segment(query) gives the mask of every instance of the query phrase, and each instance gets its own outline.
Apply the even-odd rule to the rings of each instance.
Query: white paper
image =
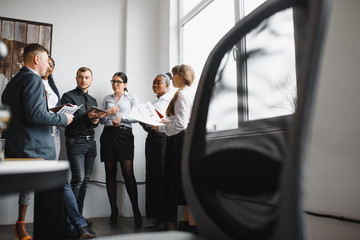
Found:
[[[63,113],[74,114],[77,110],[81,108],[82,104],[79,106],[75,106],[77,105],[71,106],[65,106],[61,108],[58,112],[59,113]]]
[[[152,102],[148,102],[144,104],[143,103],[139,104],[139,106],[132,109],[129,115],[129,117],[130,117],[140,122],[142,122],[149,125],[155,126],[164,125],[164,123],[162,123],[160,118],[155,109],[151,103]]]

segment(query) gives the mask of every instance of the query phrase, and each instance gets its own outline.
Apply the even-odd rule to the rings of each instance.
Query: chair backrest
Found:
[[[279,0],[269,0],[260,6],[235,25],[219,42],[210,54],[202,72],[184,145],[182,172],[184,188],[187,199],[201,233],[205,239],[281,239],[288,240],[306,239],[303,211],[302,195],[304,188],[303,182],[304,156],[304,148],[307,135],[313,97],[316,87],[316,77],[323,35],[326,28],[329,5],[328,1],[323,0],[301,1]],[[297,93],[291,96],[295,99],[290,105],[295,108],[292,114],[281,114],[252,120],[249,108],[255,105],[250,100],[254,95],[250,90],[253,79],[248,76],[254,61],[258,56],[263,58],[259,62],[259,72],[264,71],[262,77],[277,74],[260,69],[262,60],[276,57],[276,52],[267,51],[267,47],[251,49],[249,41],[254,44],[266,30],[272,37],[285,36],[281,32],[284,27],[277,19],[288,19],[289,13],[292,17],[290,22],[294,29],[293,35],[295,80]],[[231,115],[238,121],[237,125],[218,130],[209,129],[211,103],[214,105],[221,123],[227,122],[227,117]],[[227,97],[231,92],[227,83],[230,78],[236,86],[234,91],[237,95],[235,114],[229,114],[223,110],[233,103]],[[276,41],[268,41],[265,45],[277,45],[280,41],[278,37]],[[278,65],[279,71],[286,70],[287,66]],[[232,70],[235,77],[228,76]],[[257,88],[266,87],[264,83]],[[282,50],[282,41],[278,52]],[[222,93],[225,97],[217,98]],[[264,97],[260,94],[257,98]]]

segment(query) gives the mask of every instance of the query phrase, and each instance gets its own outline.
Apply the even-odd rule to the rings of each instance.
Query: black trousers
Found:
[[[179,205],[187,205],[183,189],[181,175],[181,164],[183,143],[185,132],[185,130],[175,135],[167,138],[165,159],[164,180],[162,213],[161,220],[164,221],[177,221],[177,214]]]
[[[165,152],[167,136],[165,134],[161,133],[150,132],[147,137],[146,142],[145,148],[146,162],[146,200],[145,204],[146,210],[146,218],[160,218],[160,216],[162,205],[162,189],[164,178],[164,174]]]

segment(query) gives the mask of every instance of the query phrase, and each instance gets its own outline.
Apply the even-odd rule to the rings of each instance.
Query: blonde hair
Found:
[[[177,73],[179,75],[186,85],[190,86],[192,85],[195,78],[195,73],[192,67],[188,65],[184,64],[179,64],[181,65],[177,65],[172,68],[172,73],[174,77]],[[170,102],[166,111],[166,115],[169,116],[171,116],[175,114],[175,103],[178,97],[179,92],[183,89],[181,88],[179,88],[179,89],[175,94]]]

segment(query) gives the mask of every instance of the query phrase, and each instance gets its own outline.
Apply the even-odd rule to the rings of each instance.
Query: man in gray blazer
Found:
[[[44,76],[48,67],[48,54],[46,49],[38,44],[30,44],[25,47],[23,55],[24,61],[24,67],[20,69],[19,73],[15,75],[7,85],[2,95],[2,100],[3,104],[9,106],[11,110],[11,120],[8,128],[2,136],[6,139],[5,154],[6,158],[43,158],[47,160],[55,160],[55,148],[54,139],[52,135],[52,126],[66,126],[71,123],[73,119],[73,115],[60,113],[53,113],[48,111],[46,92],[40,76]],[[19,215],[15,227],[15,232],[20,239],[31,239],[26,230],[25,225],[25,216],[27,208],[31,201],[29,192],[20,193],[19,202]],[[77,228],[85,228],[78,234],[82,237],[95,237],[94,233],[86,229],[87,224],[84,218],[80,214],[79,218],[82,223]],[[71,201],[73,196],[68,195],[67,186],[70,190],[70,185],[66,184],[64,188],[65,192],[65,209],[67,209],[66,203],[73,203],[77,206],[75,201]]]

